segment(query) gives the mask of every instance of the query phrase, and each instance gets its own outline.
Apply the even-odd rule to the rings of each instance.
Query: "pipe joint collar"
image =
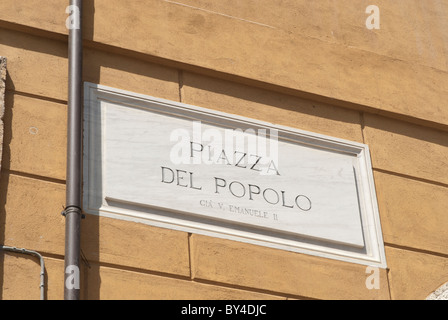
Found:
[[[64,209],[61,213],[61,216],[62,214],[65,218],[69,213],[75,213],[80,214],[82,219],[84,219],[87,217],[82,213],[82,209],[78,207],[72,206]]]

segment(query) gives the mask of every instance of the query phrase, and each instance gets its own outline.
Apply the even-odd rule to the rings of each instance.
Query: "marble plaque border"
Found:
[[[367,145],[257,120],[149,96],[87,82],[84,85],[84,125],[83,186],[83,209],[85,213],[118,219],[137,222],[159,227],[249,243],[284,250],[355,263],[383,268],[387,267],[369,149]],[[357,174],[356,178],[361,210],[361,220],[365,244],[363,249],[316,240],[282,237],[266,232],[255,231],[249,227],[236,226],[229,223],[213,222],[199,218],[185,218],[173,212],[143,207],[106,198],[102,191],[104,187],[102,161],[107,161],[102,154],[101,140],[105,133],[103,125],[97,126],[101,121],[101,101],[110,102],[126,106],[195,119],[207,122],[224,124],[231,128],[262,128],[279,130],[279,137],[324,150],[330,150],[354,156],[357,160]]]

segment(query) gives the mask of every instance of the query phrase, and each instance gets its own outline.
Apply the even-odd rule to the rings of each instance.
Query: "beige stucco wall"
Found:
[[[437,0],[375,1],[381,12],[381,30],[368,30],[365,25],[367,1],[293,0],[281,1],[216,1],[162,0],[134,1],[97,0],[85,2],[84,39],[84,80],[135,92],[209,108],[368,144],[370,148],[388,265],[380,274],[380,290],[367,290],[365,266],[111,219],[88,216],[82,223],[82,249],[88,263],[84,264],[82,297],[89,299],[423,299],[448,280],[448,214],[448,90],[448,2]],[[2,0],[0,4],[0,55],[8,58],[4,121],[5,125],[0,190],[0,244],[36,250],[45,256],[48,281],[47,298],[63,299],[64,217],[60,215],[65,199],[67,56],[66,3],[58,0],[38,1]],[[39,265],[32,258],[0,253],[0,299],[38,299]]]

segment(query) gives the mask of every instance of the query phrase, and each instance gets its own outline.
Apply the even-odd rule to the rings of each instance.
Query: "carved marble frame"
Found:
[[[195,233],[243,242],[322,257],[383,268],[387,267],[373,175],[369,149],[367,145],[283,126],[194,106],[86,82],[84,88],[84,142],[83,209],[86,213],[96,215],[148,224],[154,226]],[[107,202],[102,192],[103,186],[101,164],[104,160],[101,151],[101,135],[105,133],[94,123],[101,123],[101,101],[105,101],[142,108],[148,108],[152,111],[168,111],[177,114],[192,114],[204,120],[218,118],[230,126],[241,127],[261,126],[265,128],[274,128],[289,139],[296,139],[319,148],[328,148],[353,155],[358,159],[358,168],[359,174],[357,178],[360,203],[362,207],[361,219],[365,241],[365,246],[362,251],[341,245],[329,245],[325,243],[301,241],[287,241],[266,236],[254,235],[244,230],[233,229],[226,226],[211,226],[198,221],[190,221],[183,223],[182,219],[170,218],[159,219],[157,210],[153,210],[151,218],[146,214],[139,214],[139,210],[131,207],[126,208],[114,206],[113,202]]]

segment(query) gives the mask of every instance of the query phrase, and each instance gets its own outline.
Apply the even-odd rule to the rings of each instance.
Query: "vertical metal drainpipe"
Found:
[[[67,162],[66,185],[66,205],[64,213],[66,220],[65,257],[65,267],[64,300],[80,300],[80,237],[82,213],[81,204],[81,186],[82,164],[82,53],[82,0],[70,0],[71,11],[74,15],[73,18],[78,19],[69,30],[69,46],[68,50],[69,68],[68,101]]]

